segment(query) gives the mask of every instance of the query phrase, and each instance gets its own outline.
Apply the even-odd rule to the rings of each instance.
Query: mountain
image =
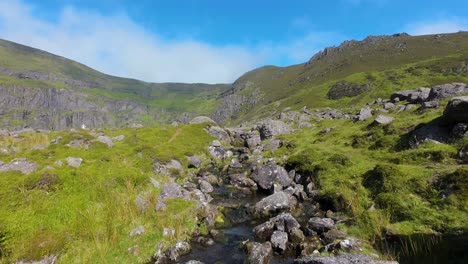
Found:
[[[285,67],[266,66],[252,71],[245,74],[236,81],[230,89],[220,96],[222,100],[212,115],[215,121],[235,124],[279,113],[284,108],[298,109],[306,106],[311,108],[326,107],[347,108],[374,98],[385,97],[394,92],[405,88],[409,89],[421,86],[431,86],[443,83],[468,80],[468,31],[451,34],[443,34],[420,36],[411,36],[405,33],[388,36],[370,36],[361,41],[346,41],[337,47],[326,48],[313,56],[307,63]]]
[[[61,129],[85,125],[89,127],[120,127],[135,123],[169,122],[180,118],[185,121],[191,116],[205,114],[209,114],[214,108],[217,95],[230,87],[224,84],[215,84],[151,83],[106,75],[74,61],[39,50],[4,40],[0,40],[0,95],[2,99],[0,103],[0,123],[2,128],[19,129],[28,126],[35,128],[52,129]]]
[[[56,130],[73,127],[123,127],[138,123],[147,125],[177,121],[185,123],[191,118],[198,115],[209,115],[217,122],[232,125],[277,115],[284,109],[296,110],[305,106],[311,108],[330,107],[354,111],[353,106],[379,97],[386,97],[395,91],[452,82],[468,82],[468,31],[459,33],[418,36],[411,36],[404,33],[387,36],[370,36],[361,41],[346,41],[337,47],[326,48],[315,55],[306,63],[285,67],[265,66],[246,73],[232,84],[216,84],[150,83],[103,74],[79,63],[39,50],[0,39],[0,110],[0,123],[3,128],[14,129],[29,127]]]

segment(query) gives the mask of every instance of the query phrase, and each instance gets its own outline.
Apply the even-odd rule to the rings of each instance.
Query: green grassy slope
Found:
[[[381,37],[369,37],[362,41],[346,41],[338,47],[328,48],[314,56],[308,63],[286,67],[263,67],[247,73],[235,82],[232,92],[240,94],[247,83],[252,87],[259,88],[263,96],[261,101],[255,107],[246,107],[240,110],[241,114],[237,115],[230,123],[239,123],[243,120],[265,116],[277,109],[281,109],[286,107],[299,108],[305,105],[312,108],[319,107],[351,107],[370,99],[387,96],[394,91],[457,81],[468,82],[468,32],[461,32],[452,34],[417,36],[410,36],[404,35]],[[340,81],[347,81],[354,84],[363,85],[369,85],[369,90],[360,95],[351,98],[345,97],[338,100],[329,100],[327,94],[333,85]]]
[[[10,86],[14,83],[21,85],[51,86],[55,87],[77,89],[91,95],[98,95],[118,100],[125,99],[131,99],[164,112],[179,114],[186,112],[191,112],[195,114],[209,114],[215,108],[217,95],[229,88],[227,84],[205,84],[199,83],[195,84],[175,83],[149,83],[137,80],[106,75],[77,62],[39,50],[4,40],[0,40],[0,85]],[[20,81],[24,79],[37,79],[36,83],[25,83]]]
[[[0,177],[0,263],[11,263],[19,259],[36,260],[50,254],[60,254],[60,263],[143,263],[155,253],[155,247],[162,241],[166,241],[166,248],[178,240],[187,238],[196,227],[197,216],[195,203],[177,199],[172,201],[166,210],[154,211],[154,206],[161,189],[155,188],[150,181],[151,176],[162,184],[170,181],[169,177],[153,173],[153,163],[155,159],[162,162],[172,159],[177,159],[187,167],[186,155],[196,154],[204,157],[207,146],[212,139],[203,129],[204,125],[175,126],[166,126],[139,129],[101,130],[107,135],[113,137],[121,135],[126,137],[121,141],[114,141],[115,145],[111,148],[101,142],[92,142],[96,138],[86,131],[74,132],[61,131],[45,134],[35,133],[23,134],[18,137],[0,136],[0,148],[14,149],[16,153],[12,155],[0,154],[0,160],[7,163],[16,158],[23,157],[37,164],[38,170],[32,174],[26,175],[16,172],[1,172]],[[141,194],[149,202],[147,211],[143,212],[135,205],[135,199]],[[84,160],[79,168],[73,168],[67,165],[66,157],[79,157]],[[73,148],[66,145],[71,141],[78,139],[88,143],[89,147]],[[139,226],[144,226],[146,231],[143,235],[129,238],[129,232]],[[163,228],[175,228],[176,232],[175,237],[163,237]],[[128,254],[127,249],[136,245],[139,249],[139,256]],[[48,144],[51,140],[59,136],[64,138],[57,144]],[[176,180],[183,182],[187,175],[179,174]],[[39,144],[47,147],[41,150],[31,150]],[[62,161],[62,166],[56,161]]]

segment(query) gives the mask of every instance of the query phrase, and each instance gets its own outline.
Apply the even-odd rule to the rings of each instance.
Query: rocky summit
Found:
[[[454,34],[371,36],[361,41],[353,40],[322,50],[305,63],[286,67],[267,66],[248,72],[231,84],[149,83],[106,75],[70,60],[4,40],[0,43],[0,263],[253,263],[325,263],[467,263],[468,181],[468,32]]]

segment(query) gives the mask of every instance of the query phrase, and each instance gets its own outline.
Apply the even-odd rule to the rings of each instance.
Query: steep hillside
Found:
[[[60,129],[85,125],[89,127],[118,126],[125,126],[132,123],[144,123],[172,121],[187,115],[209,114],[215,106],[216,96],[227,89],[228,85],[191,84],[173,83],[148,83],[136,80],[121,78],[103,74],[79,63],[39,50],[0,39],[0,90],[2,97],[0,104],[1,114],[0,123],[3,128],[18,129],[28,125],[35,128]]]
[[[461,32],[453,34],[445,34],[421,36],[410,36],[406,34],[398,34],[390,36],[371,36],[361,41],[346,41],[337,47],[326,48],[312,57],[307,63],[285,67],[263,67],[247,73],[236,81],[231,89],[221,96],[223,100],[213,114],[213,118],[220,122],[224,121],[235,124],[247,120],[267,116],[287,107],[297,109],[306,106],[313,108],[318,107],[332,107],[347,108],[374,98],[387,96],[396,90],[409,89],[421,86],[430,86],[455,81],[468,81],[468,32]]]

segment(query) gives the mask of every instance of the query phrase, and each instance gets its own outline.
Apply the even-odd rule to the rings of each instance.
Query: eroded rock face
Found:
[[[460,97],[456,97],[451,99],[448,104],[444,112],[443,117],[444,120],[449,123],[468,123],[468,96],[464,96]]]

